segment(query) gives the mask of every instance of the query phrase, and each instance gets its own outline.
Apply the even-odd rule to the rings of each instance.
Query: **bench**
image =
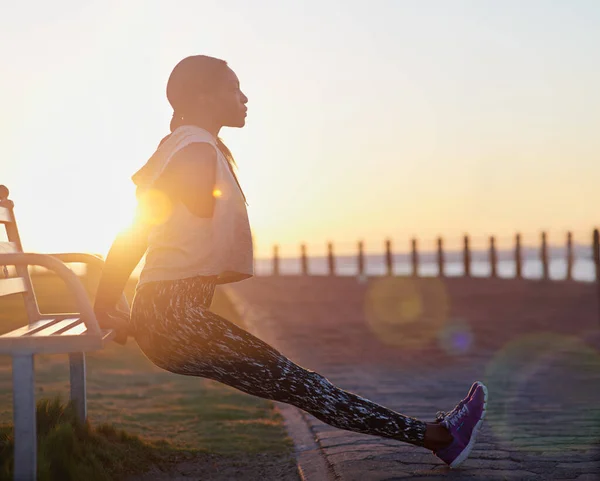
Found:
[[[34,355],[41,353],[68,353],[70,369],[70,397],[78,417],[83,423],[87,418],[85,351],[101,350],[115,335],[114,329],[100,329],[83,284],[75,274],[65,263],[83,263],[101,269],[104,263],[101,258],[90,254],[76,253],[52,254],[27,253],[23,252],[12,203],[8,198],[9,192],[5,186],[0,185],[0,223],[5,226],[8,242],[0,242],[0,297],[13,294],[22,294],[28,321],[27,325],[0,336],[0,355],[10,355],[12,359],[13,407],[14,431],[14,480],[36,480],[37,461],[36,408],[34,384]],[[29,273],[28,266],[39,266],[50,270],[63,280],[74,297],[79,313],[42,314],[39,310]],[[122,296],[120,306],[129,310],[126,298]],[[13,266],[17,276],[9,277],[8,266]]]

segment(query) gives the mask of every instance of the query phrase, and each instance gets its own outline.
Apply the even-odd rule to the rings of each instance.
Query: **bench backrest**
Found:
[[[16,273],[16,277],[6,277],[8,271],[0,265],[0,297],[13,294],[22,293],[29,322],[29,325],[40,319],[40,314],[39,309],[32,286],[31,278],[27,266],[20,265],[15,267]],[[0,254],[17,253],[22,253],[23,250],[14,213],[14,205],[12,201],[8,199],[9,191],[4,185],[0,185],[0,222],[5,228],[8,241],[0,241]]]

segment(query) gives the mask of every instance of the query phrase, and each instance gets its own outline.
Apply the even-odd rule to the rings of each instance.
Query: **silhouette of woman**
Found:
[[[95,311],[101,326],[116,328],[121,344],[131,334],[147,357],[158,366],[174,373],[214,379],[256,396],[291,404],[338,428],[389,438],[427,448],[452,467],[458,466],[468,456],[485,413],[487,390],[483,384],[475,382],[467,395],[450,413],[439,413],[436,421],[428,423],[399,413],[335,386],[320,374],[298,366],[271,346],[209,310],[216,285],[244,280],[253,275],[252,244],[245,197],[235,173],[233,156],[218,136],[224,126],[241,128],[245,125],[248,97],[241,91],[238,78],[224,60],[198,55],[185,58],[174,67],[167,84],[167,98],[174,109],[170,134],[163,139],[150,159],[132,178],[137,187],[138,209],[132,227],[117,236],[109,251],[96,296]],[[130,313],[122,313],[115,307],[129,276],[145,253],[146,257]]]

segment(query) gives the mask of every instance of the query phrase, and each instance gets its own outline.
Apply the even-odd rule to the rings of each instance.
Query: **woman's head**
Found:
[[[243,127],[245,123],[247,98],[240,89],[239,81],[236,75],[228,66],[224,60],[202,55],[198,55],[185,58],[176,65],[169,78],[167,86],[167,97],[174,111],[173,120],[171,124],[171,131],[185,123],[209,122],[218,129],[223,126],[236,127]]]

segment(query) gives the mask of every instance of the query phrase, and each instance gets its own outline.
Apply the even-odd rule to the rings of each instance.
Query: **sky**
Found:
[[[225,59],[236,73],[249,100],[247,123],[243,129],[224,128],[220,134],[235,156],[246,197],[257,257],[270,255],[273,244],[279,243],[281,255],[298,255],[300,243],[307,243],[309,254],[325,254],[327,241],[335,244],[337,253],[355,253],[357,240],[364,240],[367,252],[380,252],[388,237],[396,250],[407,250],[414,235],[427,247],[441,234],[452,247],[468,231],[476,247],[493,234],[499,238],[499,247],[508,247],[517,231],[522,232],[525,243],[536,244],[541,231],[548,231],[550,243],[562,244],[569,229],[577,242],[589,243],[592,229],[599,226],[600,120],[600,1],[480,0],[296,1],[172,0],[5,2],[0,8],[0,54],[4,64],[0,78],[0,182],[10,188],[25,250],[43,252],[83,251],[106,254],[116,234],[130,222],[136,202],[131,175],[146,161],[168,129],[172,111],[165,97],[166,80],[177,62],[188,55],[205,54]]]

